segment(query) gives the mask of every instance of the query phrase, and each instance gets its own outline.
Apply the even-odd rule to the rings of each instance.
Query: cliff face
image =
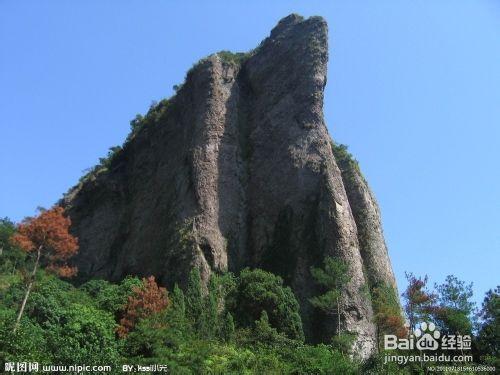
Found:
[[[305,20],[293,14],[282,20],[256,50],[246,56],[229,57],[223,53],[210,56],[199,63],[188,73],[185,83],[171,100],[162,102],[147,115],[143,125],[107,167],[89,176],[66,195],[63,203],[73,222],[73,231],[80,241],[80,253],[75,260],[81,278],[98,277],[117,280],[128,274],[155,275],[161,283],[170,286],[175,282],[184,283],[192,266],[198,266],[205,281],[211,272],[238,271],[246,266],[263,268],[281,275],[293,289],[300,301],[306,335],[312,341],[322,340],[335,331],[334,321],[316,316],[307,299],[318,293],[308,269],[320,264],[325,256],[339,257],[348,263],[351,280],[346,286],[342,304],[343,330],[357,332],[357,352],[365,356],[376,348],[372,306],[366,288],[368,283],[395,283],[382,233],[378,207],[366,183],[357,170],[350,170],[347,164],[339,169],[323,117],[322,107],[328,57],[327,26],[323,18],[313,17]]]

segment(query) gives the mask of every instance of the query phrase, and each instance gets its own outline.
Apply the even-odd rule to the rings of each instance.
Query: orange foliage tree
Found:
[[[403,294],[403,298],[405,299],[405,304],[404,309],[409,322],[409,333],[412,334],[418,321],[427,321],[430,319],[430,315],[435,309],[435,305],[437,297],[434,293],[427,291],[427,285],[428,279],[427,275],[423,278],[414,276],[412,273],[404,273],[408,281],[408,285]]]
[[[117,330],[119,337],[123,338],[134,328],[138,321],[155,313],[161,312],[169,306],[170,302],[168,298],[168,294],[166,289],[157,285],[154,276],[150,276],[150,277],[142,279],[142,285],[132,289],[132,295],[128,297],[128,301],[125,307],[124,315],[120,321],[120,325]]]
[[[375,317],[375,321],[377,326],[377,333],[379,344],[384,334],[394,334],[401,338],[407,336],[407,331],[401,309],[399,303],[397,294],[394,288],[390,285],[385,285],[378,285],[372,289],[372,294]]]
[[[69,228],[71,224],[71,220],[63,215],[64,211],[62,207],[56,206],[49,210],[42,210],[38,216],[25,218],[17,227],[16,233],[12,237],[13,244],[19,247],[24,251],[28,253],[35,254],[35,261],[33,269],[30,275],[28,285],[14,328],[14,332],[17,330],[25,308],[26,304],[35,281],[36,272],[41,262],[46,266],[46,270],[63,277],[70,277],[75,275],[77,270],[76,267],[71,267],[66,264],[67,260],[78,252],[78,243],[77,238],[73,237],[69,232]]]
[[[375,316],[375,320],[380,334],[394,334],[401,338],[407,337],[408,331],[404,324],[404,320],[400,312],[393,309],[389,307],[383,307],[380,311],[376,312]]]

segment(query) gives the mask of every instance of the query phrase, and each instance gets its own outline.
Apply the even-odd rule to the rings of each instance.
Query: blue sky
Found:
[[[279,19],[295,11],[304,15],[321,15],[328,20],[330,32],[330,60],[325,102],[325,114],[330,133],[336,141],[349,144],[381,205],[386,238],[401,290],[405,286],[404,271],[411,271],[419,275],[428,274],[433,282],[442,282],[448,273],[475,284],[476,300],[481,301],[485,291],[499,283],[500,237],[500,3],[494,0],[446,1],[207,1],[14,1],[0,0],[0,216],[8,216],[16,221],[34,213],[36,206],[50,206],[111,146],[121,144],[129,130],[129,121],[138,113],[145,113],[152,101],[172,95],[172,85],[182,83],[186,71],[201,57],[220,50],[245,51],[257,46]]]

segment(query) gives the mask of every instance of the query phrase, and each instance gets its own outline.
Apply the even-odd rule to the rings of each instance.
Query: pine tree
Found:
[[[219,288],[219,284],[216,275],[212,275],[209,282],[208,289],[208,293],[205,298],[204,303],[205,307],[203,311],[203,330],[202,335],[206,338],[213,338],[219,329],[219,305],[221,302]]]
[[[172,307],[175,310],[179,317],[185,318],[186,311],[185,298],[183,291],[179,288],[178,284],[175,284],[174,287],[173,291],[171,295]]]
[[[452,275],[448,275],[444,283],[440,285],[434,285],[438,293],[438,303],[433,310],[433,316],[441,332],[451,334],[472,335],[473,321],[475,309],[475,304],[472,300],[473,294],[472,283],[468,284]]]
[[[221,336],[224,341],[229,342],[233,341],[234,337],[235,327],[233,317],[231,313],[227,312],[224,318],[223,323],[221,326]]]
[[[270,325],[291,339],[302,341],[304,340],[304,335],[299,310],[299,305],[293,292],[289,287],[283,285],[283,278],[266,271],[258,269],[243,269],[239,276],[236,288],[234,288],[226,300],[226,306],[233,314],[238,326],[245,327],[253,326],[255,321],[259,319],[263,310],[267,312]]]
[[[257,342],[270,345],[274,344],[280,341],[283,337],[279,334],[277,330],[270,325],[268,315],[266,311],[262,309],[261,315],[259,320],[255,321],[254,335]]]
[[[190,273],[186,293],[186,317],[194,324],[195,330],[199,333],[204,330],[204,324],[203,301],[201,279],[200,273],[197,268],[193,268]]]
[[[312,305],[328,315],[337,316],[337,335],[341,335],[341,303],[343,287],[350,279],[347,273],[347,264],[340,260],[335,259],[331,257],[326,257],[324,260],[324,268],[319,268],[311,267],[311,273],[316,283],[324,288],[326,292],[309,300]]]
[[[497,286],[494,290],[490,290],[486,293],[479,316],[481,319],[481,325],[478,332],[478,348],[483,361],[497,367],[500,365],[500,286]]]

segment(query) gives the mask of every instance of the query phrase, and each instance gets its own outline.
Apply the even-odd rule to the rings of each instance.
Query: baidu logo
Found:
[[[440,331],[436,329],[435,323],[422,322],[419,326],[408,338],[399,338],[395,335],[384,335],[384,349],[389,350],[412,350],[416,349],[422,351],[434,351],[439,349],[444,350],[471,350],[471,339],[470,335],[441,335]]]
[[[439,348],[440,344],[439,340],[441,336],[434,323],[430,323],[422,322],[412,333],[408,338],[399,338],[395,335],[384,335],[384,348],[387,350],[393,350],[397,349],[404,350],[411,350],[415,349],[422,350],[436,350]]]
[[[419,350],[437,350],[439,347],[439,343],[438,339],[440,338],[441,334],[436,328],[434,323],[428,323],[424,322],[420,324],[420,328],[415,329],[413,334],[417,340],[416,343],[416,348]]]

